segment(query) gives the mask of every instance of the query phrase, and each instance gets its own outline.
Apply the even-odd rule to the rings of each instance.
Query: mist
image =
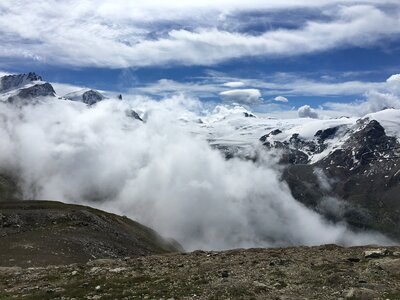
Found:
[[[295,245],[316,245],[328,243],[347,245],[372,244],[387,244],[391,241],[379,234],[368,232],[357,233],[350,230],[347,225],[330,223],[317,213],[308,209],[293,198],[287,185],[280,180],[280,170],[274,158],[259,149],[261,160],[256,163],[235,158],[228,160],[217,150],[210,148],[205,135],[194,134],[194,121],[210,113],[200,101],[182,96],[176,96],[160,101],[139,97],[131,97],[123,101],[105,100],[89,108],[82,103],[61,100],[43,99],[43,103],[18,107],[0,102],[0,169],[12,173],[19,178],[24,199],[48,199],[89,205],[126,216],[153,228],[163,236],[176,239],[186,250],[203,249],[217,250],[244,247],[269,247]],[[125,113],[134,108],[146,122],[133,119]]]

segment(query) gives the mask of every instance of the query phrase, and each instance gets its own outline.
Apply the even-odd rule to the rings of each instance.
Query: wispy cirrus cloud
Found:
[[[88,66],[115,68],[172,65],[212,65],[233,59],[258,56],[275,57],[293,56],[319,52],[342,47],[361,47],[374,45],[383,40],[394,39],[400,35],[400,8],[397,1],[302,1],[302,5],[295,1],[270,1],[261,4],[255,1],[202,1],[194,1],[189,4],[182,1],[138,1],[131,2],[102,0],[98,1],[69,1],[41,0],[34,2],[5,0],[0,5],[0,58],[12,60],[33,60],[48,64],[79,67]],[[234,14],[237,22],[241,23],[241,13],[254,10],[294,10],[302,7],[318,9],[323,19],[305,19],[295,28],[267,28],[259,34],[237,31],[231,26],[229,16]],[[385,9],[383,5],[393,5],[391,10]]]

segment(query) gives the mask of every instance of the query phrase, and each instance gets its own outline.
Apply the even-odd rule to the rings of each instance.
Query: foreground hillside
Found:
[[[343,248],[333,245],[317,247],[300,247],[276,249],[264,249],[234,250],[222,252],[208,252],[198,251],[191,253],[182,253],[119,259],[93,260],[87,263],[36,268],[0,267],[0,299],[138,299],[400,299],[400,248],[381,249],[372,247],[363,247]],[[377,250],[372,255],[370,250]]]
[[[52,264],[67,264],[81,262],[86,262],[90,259],[103,258],[115,258],[128,256],[158,254],[176,251],[181,249],[177,243],[165,241],[154,231],[125,217],[121,217],[85,206],[65,204],[60,202],[46,201],[14,201],[10,202],[0,202],[0,266],[40,266]]]

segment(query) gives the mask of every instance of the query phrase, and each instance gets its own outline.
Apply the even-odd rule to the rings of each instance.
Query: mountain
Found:
[[[99,92],[98,91],[89,89],[90,90],[85,89],[80,91],[74,92],[64,95],[64,98],[69,100],[76,101],[80,101],[86,104],[91,105],[92,105],[107,98]]]
[[[227,159],[237,157],[262,163],[266,153],[278,160],[282,170],[282,181],[287,182],[294,198],[323,215],[333,222],[346,222],[355,230],[367,229],[382,232],[396,240],[400,240],[400,204],[399,200],[400,188],[400,110],[390,108],[367,115],[361,118],[347,117],[324,119],[298,118],[294,119],[279,119],[263,116],[258,116],[239,106],[228,108],[220,106],[216,108],[211,114],[201,118],[201,123],[195,119],[191,120],[191,130],[206,137],[211,146],[221,151]],[[257,117],[246,117],[250,114]]]
[[[33,72],[30,72],[26,74],[9,75],[1,77],[0,78],[0,93],[2,93],[6,92],[10,90],[17,89],[26,85],[29,84],[36,82],[40,82],[42,81],[42,77],[37,75]]]
[[[400,150],[400,144],[398,138],[400,131],[400,111],[390,109],[356,120],[354,125],[346,120],[342,123],[334,122],[328,127],[315,127],[313,136],[292,132],[290,137],[282,140],[277,139],[284,132],[278,128],[259,139],[269,151],[280,150],[280,162],[286,166],[282,179],[287,182],[295,198],[309,207],[320,212],[332,220],[337,221],[344,220],[355,227],[363,229],[367,228],[383,232],[396,239],[400,239],[400,204],[398,197],[400,190],[400,168],[399,164]],[[390,124],[387,131],[377,119],[380,119],[383,124]],[[387,135],[388,130],[393,135]]]
[[[7,75],[0,78],[0,101],[11,103],[17,105],[34,104],[40,102],[44,98],[56,100],[67,100],[81,102],[90,106],[95,104],[108,98],[97,90],[89,89],[83,89],[65,94],[64,96],[58,96],[53,86],[48,82],[43,81],[42,77],[33,72],[23,74]],[[125,113],[128,117],[139,121],[143,121],[139,114],[134,109],[128,109]],[[122,95],[118,94],[117,99],[122,100]]]
[[[88,207],[51,201],[7,201],[0,203],[0,266],[41,266],[53,264],[62,264],[83,263],[92,259],[109,258],[122,258],[128,256],[139,256],[180,251],[183,250],[178,243],[161,238],[156,232],[130,219]]]
[[[50,83],[43,81],[41,76],[37,75],[32,72],[26,74],[10,75],[0,77],[0,101],[4,101],[12,103],[20,104],[24,104],[36,102],[39,98],[46,97],[55,97],[56,93],[53,87]]]

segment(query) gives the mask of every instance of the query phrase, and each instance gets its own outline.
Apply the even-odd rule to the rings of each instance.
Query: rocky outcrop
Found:
[[[135,111],[131,109],[126,111],[126,116],[130,118],[138,120],[142,122],[143,122],[143,120],[136,111]]]
[[[106,98],[99,92],[94,90],[90,90],[85,92],[82,94],[82,102],[83,102],[89,105],[92,105]]]
[[[0,78],[0,93],[7,92],[7,91],[19,88],[29,83],[31,83],[35,81],[42,81],[42,77],[39,76],[32,72],[26,74],[10,75],[4,76]]]
[[[91,89],[92,90],[86,90],[70,93],[64,96],[64,98],[69,100],[82,102],[90,106],[107,98],[99,92]]]

